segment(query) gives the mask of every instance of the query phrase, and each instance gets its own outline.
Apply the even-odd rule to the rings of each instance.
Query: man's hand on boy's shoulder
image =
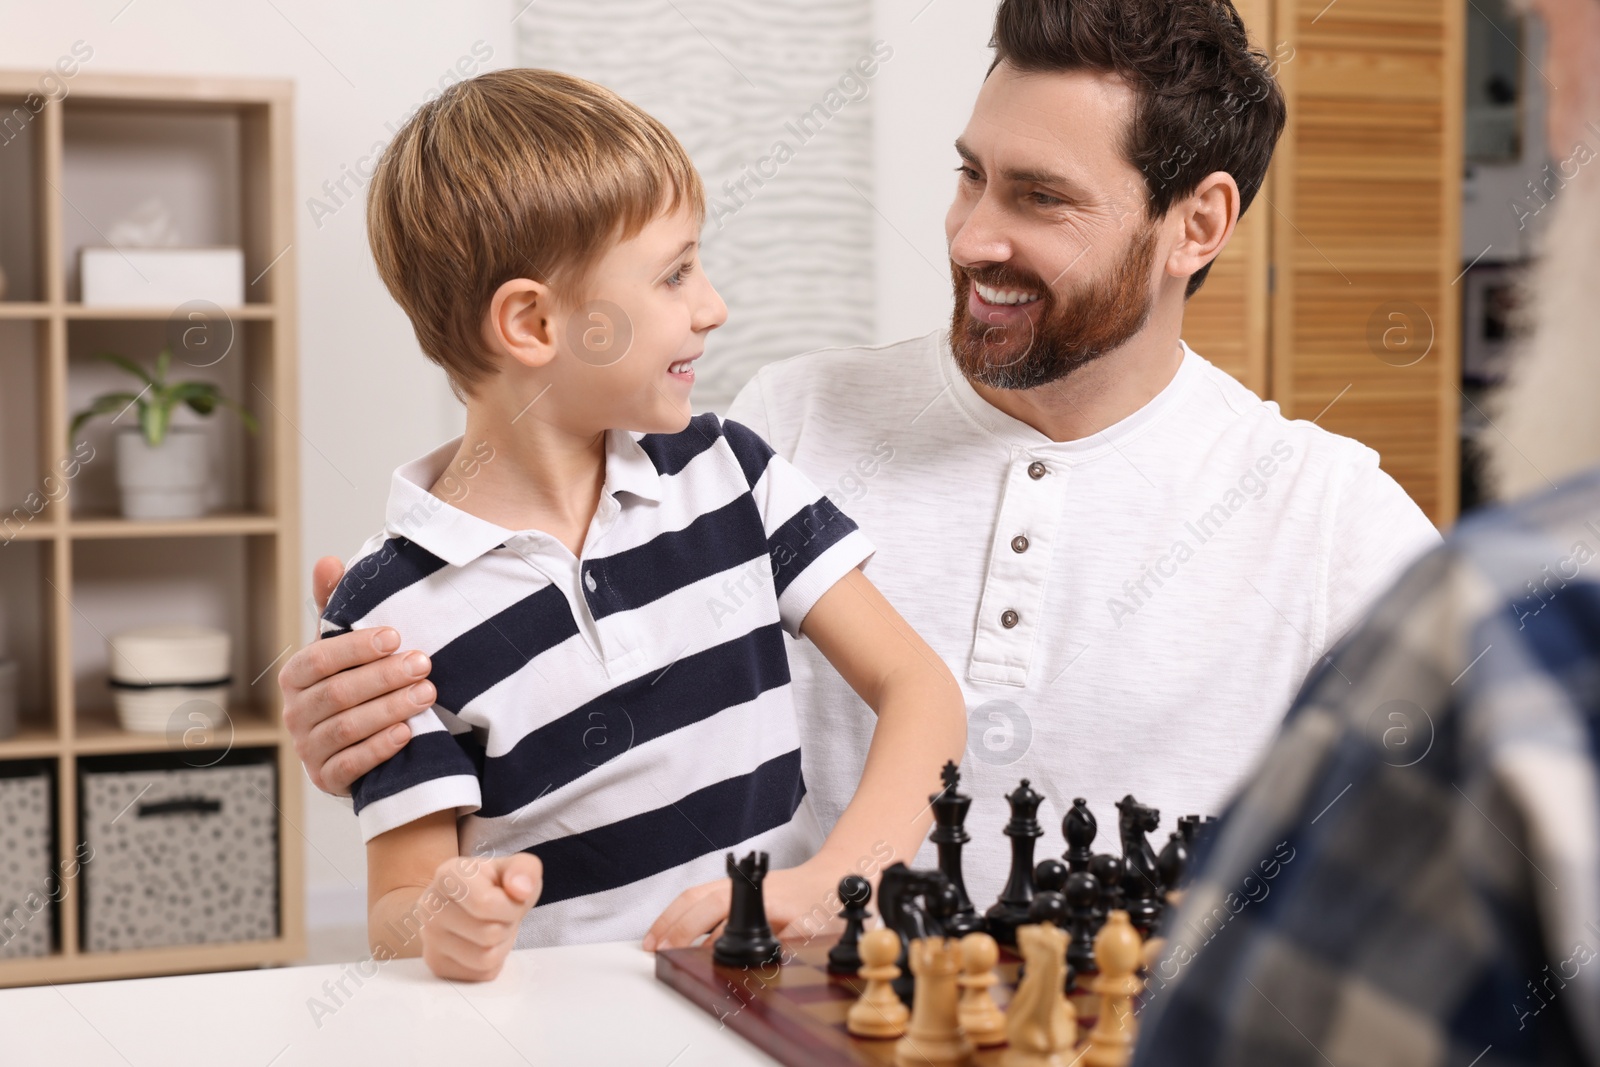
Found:
[[[522,852],[488,858],[454,856],[440,864],[428,889],[446,902],[421,928],[422,957],[432,972],[440,978],[468,981],[489,981],[497,976],[515,943],[522,919],[538,899],[542,886],[542,865],[536,856]]]
[[[768,921],[773,930],[779,934],[815,936],[832,919],[838,903],[833,896],[838,874],[836,867],[818,857],[794,867],[772,871],[764,880],[763,893]],[[648,951],[687,947],[702,935],[712,933],[727,919],[731,905],[731,882],[725,878],[692,887],[679,895],[654,923],[644,938],[643,947]]]
[[[325,792],[344,797],[357,779],[402,750],[411,734],[404,722],[435,701],[434,686],[425,679],[432,665],[421,651],[397,655],[401,637],[390,627],[354,631],[327,639],[314,639],[290,658],[277,676],[284,700],[284,721],[313,785]],[[343,574],[343,565],[334,557],[323,557],[313,568],[313,588],[319,616]]]

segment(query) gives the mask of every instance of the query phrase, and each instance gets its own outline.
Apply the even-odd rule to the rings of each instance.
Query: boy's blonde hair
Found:
[[[561,286],[565,297],[583,289],[591,269],[613,241],[628,240],[656,217],[686,204],[703,219],[704,193],[700,177],[680,143],[660,122],[605,88],[581,78],[541,69],[517,68],[486,73],[459,84],[421,107],[387,146],[368,192],[367,218],[370,244],[383,283],[409,316],[422,351],[445,369],[459,398],[494,373],[494,361],[483,340],[482,321],[494,292],[507,280],[523,277]]]

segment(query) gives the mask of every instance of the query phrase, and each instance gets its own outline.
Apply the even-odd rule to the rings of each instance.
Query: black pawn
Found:
[[[1068,908],[1066,898],[1058,891],[1042,891],[1036,894],[1029,908],[1029,923],[1049,923],[1061,929],[1067,929]]]
[[[1092,844],[1097,834],[1097,821],[1084,798],[1076,798],[1071,809],[1063,818],[1062,831],[1069,847],[1063,856],[1072,872],[1087,871],[1092,855]]]
[[[1039,863],[1034,872],[1036,893],[1029,907],[1029,922],[1034,923],[1049,923],[1063,930],[1069,930],[1068,921],[1069,911],[1066,899],[1060,891],[1068,876],[1068,870],[1062,862],[1053,858],[1047,858]],[[1064,991],[1071,988],[1073,975],[1070,970],[1064,983]],[[1024,971],[1019,967],[1018,980],[1022,978]]]
[[[763,882],[768,870],[769,857],[766,852],[752,852],[736,864],[731,851],[726,857],[726,866],[732,885],[730,913],[724,932],[713,945],[713,959],[716,964],[732,967],[751,968],[779,962],[781,955],[781,944],[773,934],[765,912]]]
[[[1068,877],[1065,894],[1068,906],[1071,938],[1068,949],[1068,963],[1080,977],[1096,970],[1093,952],[1095,935],[1097,931],[1096,909],[1100,896],[1100,884],[1097,878],[1087,871],[1074,871]]]
[[[859,953],[859,942],[866,920],[872,913],[866,906],[871,896],[871,884],[861,875],[848,875],[838,884],[838,894],[844,905],[838,915],[845,920],[845,929],[837,943],[829,950],[827,968],[829,973],[843,975],[856,975],[862,963]]]
[[[1066,930],[1067,902],[1061,891],[1066,883],[1069,873],[1065,864],[1055,858],[1047,858],[1039,863],[1034,871],[1035,896],[1029,908],[1029,921],[1034,923],[1047,922]]]
[[[1063,891],[1070,873],[1068,867],[1059,860],[1052,858],[1045,858],[1035,867],[1033,880],[1036,890],[1058,892]]]
[[[1125,868],[1122,858],[1114,854],[1097,854],[1091,861],[1090,872],[1097,880],[1099,887],[1099,897],[1095,909],[1094,932],[1098,933],[1110,911],[1124,908],[1122,885]]]
[[[964,828],[964,822],[973,799],[957,791],[960,775],[955,763],[949,760],[940,774],[945,789],[929,798],[936,823],[928,839],[936,845],[938,856],[938,868],[943,872],[957,894],[957,908],[944,924],[946,935],[958,938],[983,929],[983,922],[977,915],[965,886],[961,859],[963,847],[972,838]]]
[[[1028,922],[1028,910],[1033,898],[1034,889],[1032,881],[1035,842],[1044,832],[1035,815],[1044,798],[1032,789],[1028,779],[1023,779],[1016,791],[1006,797],[1011,809],[1011,817],[1003,832],[1012,840],[1012,862],[1008,881],[997,902],[986,911],[987,929],[1001,945],[1014,948],[1016,944],[1015,928]]]

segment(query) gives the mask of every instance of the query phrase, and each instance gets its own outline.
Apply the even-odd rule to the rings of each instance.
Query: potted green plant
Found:
[[[137,426],[122,429],[116,437],[117,476],[123,516],[134,519],[194,518],[204,514],[209,462],[204,435],[199,429],[171,426],[173,412],[182,404],[200,416],[211,416],[221,405],[235,410],[250,433],[258,432],[257,420],[249,411],[223,395],[217,384],[203,381],[167,382],[173,353],[165,348],[157,356],[153,374],[126,356],[99,352],[96,357],[123,369],[143,384],[139,392],[114,392],[99,396],[72,420],[70,435],[74,440],[83,424],[97,416],[118,414],[132,407],[137,408]]]

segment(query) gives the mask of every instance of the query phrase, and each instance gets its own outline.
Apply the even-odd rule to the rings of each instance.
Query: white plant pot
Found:
[[[205,498],[209,472],[209,461],[204,433],[194,429],[170,428],[160,446],[150,447],[138,430],[124,430],[117,435],[117,478],[121,496],[121,513],[129,519],[175,519],[199,517],[206,512]]]

